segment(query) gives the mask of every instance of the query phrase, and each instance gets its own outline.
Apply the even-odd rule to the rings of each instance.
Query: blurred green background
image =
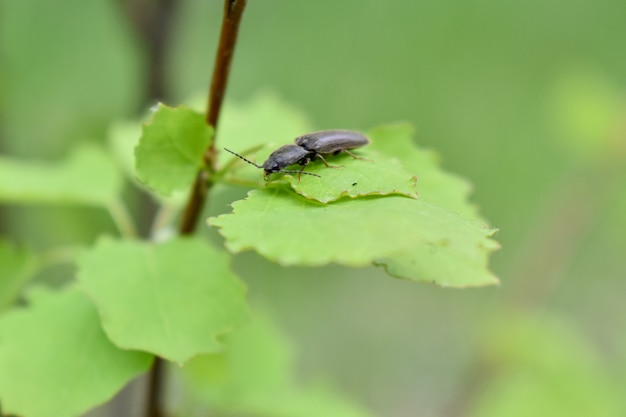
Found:
[[[268,304],[298,349],[302,375],[329,375],[344,391],[380,416],[626,416],[626,403],[619,394],[626,391],[626,101],[626,3],[622,0],[522,0],[330,1],[250,0],[243,20],[228,91],[230,100],[243,103],[259,92],[271,90],[308,114],[316,129],[343,128],[365,130],[383,122],[409,121],[417,125],[417,144],[437,150],[446,169],[468,178],[476,186],[472,198],[487,219],[501,230],[497,237],[504,247],[492,257],[491,267],[503,283],[495,288],[453,290],[391,279],[378,269],[352,270],[332,266],[318,269],[278,268],[252,254],[237,255],[235,267],[250,286],[251,297]],[[140,117],[157,98],[173,105],[206,91],[211,74],[222,11],[222,1],[2,0],[0,4],[0,146],[3,153],[26,158],[56,159],[81,140],[105,141],[109,127],[116,120]],[[0,231],[41,250],[62,243],[90,243],[101,229],[113,227],[105,213],[87,209],[3,207],[0,211]],[[129,191],[138,218],[148,218],[152,208]],[[291,138],[258,138],[286,142]]]

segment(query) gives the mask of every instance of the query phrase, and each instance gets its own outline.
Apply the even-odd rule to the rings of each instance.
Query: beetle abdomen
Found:
[[[370,140],[360,133],[354,131],[344,130],[325,130],[306,134],[295,139],[295,144],[309,151],[317,153],[328,154],[334,153],[345,150],[359,147],[369,144]]]

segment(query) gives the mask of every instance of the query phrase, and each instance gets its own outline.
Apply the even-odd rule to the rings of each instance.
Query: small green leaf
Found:
[[[19,293],[23,285],[31,276],[34,272],[36,267],[36,263],[34,255],[29,251],[24,248],[17,247],[8,242],[0,240],[0,312],[12,304]]]
[[[223,349],[215,337],[233,330],[247,320],[247,307],[245,299],[245,288],[229,270],[229,256],[225,253],[214,249],[200,239],[178,238],[159,245],[130,241],[100,240],[93,249],[80,256],[78,278],[82,287],[94,302],[101,316],[104,328],[111,340],[120,347],[147,351],[180,363],[199,353],[215,352]]]
[[[44,290],[33,291],[30,298],[30,307],[12,310],[0,318],[0,401],[5,414],[16,414],[32,417],[70,417],[78,415],[107,400],[133,378],[148,369],[152,356],[144,353],[120,350],[111,343],[103,332],[95,308],[75,287],[59,292]]]
[[[138,179],[135,174],[135,150],[139,142],[141,136],[142,128],[139,120],[133,121],[117,121],[110,126],[108,134],[108,144],[112,154],[118,164],[130,180],[141,188],[145,190],[144,186]],[[156,193],[152,193],[152,196],[163,205],[179,208],[185,204],[187,197],[188,190],[181,190],[177,192],[173,192],[171,196],[166,196]],[[152,192],[151,188],[146,191]]]
[[[183,107],[171,108],[160,103],[152,119],[144,125],[143,133],[135,150],[137,176],[146,185],[165,195],[169,195],[175,190],[184,189],[190,186],[196,174],[203,166],[203,155],[209,144],[213,134],[213,129],[207,125],[202,114]]]
[[[288,184],[299,194],[307,198],[321,202],[326,203],[345,197],[355,198],[364,196],[387,195],[402,195],[412,198],[416,198],[416,177],[406,170],[396,158],[392,158],[373,150],[365,150],[358,152],[360,157],[367,158],[362,160],[357,160],[346,154],[328,157],[328,163],[339,168],[327,168],[320,159],[306,165],[305,172],[314,173],[321,176],[317,177],[304,174],[298,180],[298,174],[285,174],[279,173],[271,174],[270,182],[265,182],[263,171],[253,167],[253,171],[246,169],[242,170],[243,165],[235,168],[233,178],[239,178],[252,184],[256,183],[259,187]],[[265,149],[257,152],[263,162],[274,149]],[[294,170],[301,170],[301,166],[295,165],[285,169]],[[240,162],[245,165],[245,161]]]
[[[33,203],[106,205],[115,200],[121,191],[122,183],[122,178],[117,168],[108,155],[95,146],[84,145],[74,150],[66,160],[58,163],[49,163],[26,161],[20,161],[0,156],[0,201],[26,204]]]
[[[370,415],[327,384],[319,384],[304,386],[297,382],[292,350],[287,339],[277,328],[266,314],[256,315],[250,324],[225,338],[227,349],[221,354],[199,356],[190,360],[181,370],[191,406],[198,411],[198,404],[204,405],[210,414],[240,415],[265,417],[362,417]]]
[[[324,203],[335,201],[343,197],[349,197],[353,198],[366,196],[387,195],[402,195],[412,198],[417,198],[416,187],[416,177],[406,170],[396,158],[389,157],[373,150],[364,149],[357,152],[365,160],[357,160],[346,154],[327,157],[328,164],[342,168],[327,168],[322,161],[312,161],[306,168],[306,172],[318,174],[322,178],[304,175],[298,181],[298,174],[286,174],[285,178],[296,192],[304,197]],[[278,177],[268,185],[281,182]],[[277,177],[283,174],[272,174]],[[299,169],[299,166],[291,169]]]
[[[489,238],[495,231],[481,224],[422,201],[403,197],[391,197],[344,199],[325,205],[302,198],[286,188],[276,188],[251,191],[246,199],[233,203],[233,213],[209,219],[210,224],[219,227],[229,250],[236,252],[252,249],[269,259],[284,265],[320,266],[331,262],[355,267],[382,263],[398,275],[409,279],[433,281],[445,285],[482,285],[495,282],[495,277],[488,273],[451,276],[476,262],[480,263],[494,244]],[[430,266],[411,269],[411,264],[430,251],[441,252],[444,256]],[[450,267],[447,262],[459,262],[458,266]],[[429,271],[427,276],[416,274],[422,271]]]

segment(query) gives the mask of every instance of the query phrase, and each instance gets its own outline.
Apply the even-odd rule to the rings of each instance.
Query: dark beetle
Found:
[[[345,130],[326,130],[322,131],[314,132],[295,138],[295,143],[313,154],[312,160],[319,157],[328,168],[330,166],[321,154],[331,154],[335,155],[341,152],[345,152],[355,159],[365,159],[352,154],[349,150],[369,144],[370,140],[363,135],[357,132]]]
[[[267,180],[270,174],[279,172],[288,173],[298,173],[298,179],[303,174],[320,177],[319,175],[307,172],[303,172],[304,167],[311,161],[314,154],[302,147],[295,145],[284,145],[272,153],[262,165],[259,165],[232,151],[226,148],[223,149],[237,156],[247,162],[255,166],[264,170],[265,178]],[[284,168],[295,164],[299,164],[303,166],[301,170],[284,170]]]
[[[224,149],[256,167],[264,170],[265,178],[267,180],[270,174],[278,172],[289,173],[298,173],[299,181],[302,174],[310,175],[320,177],[319,175],[303,171],[307,164],[319,157],[325,165],[330,168],[340,168],[337,166],[332,166],[328,164],[322,154],[330,154],[335,155],[343,151],[356,159],[364,159],[353,154],[348,150],[366,145],[370,142],[368,138],[357,132],[345,130],[326,130],[311,133],[295,138],[295,145],[285,145],[274,151],[261,166],[228,149]],[[287,170],[283,169],[294,164],[303,165],[299,171]]]

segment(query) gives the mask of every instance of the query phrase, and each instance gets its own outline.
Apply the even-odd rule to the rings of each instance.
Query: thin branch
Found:
[[[224,7],[224,14],[218,49],[216,55],[214,70],[207,107],[206,120],[209,125],[216,127],[218,120],[230,71],[230,67],[237,39],[238,31],[242,15],[246,5],[246,0],[225,0]]]
[[[188,235],[192,234],[196,227],[197,222],[203,207],[204,207],[207,192],[211,185],[208,181],[208,176],[206,171],[200,171],[197,175],[192,186],[192,189],[183,214],[183,218],[179,228],[179,233],[182,235]]]
[[[214,136],[204,155],[204,160],[208,173],[204,170],[199,172],[193,184],[190,196],[185,209],[179,231],[183,235],[191,234],[194,230],[202,209],[205,204],[206,195],[212,184],[208,174],[216,171],[216,159],[215,140],[219,116],[230,71],[230,67],[236,43],[240,21],[246,5],[246,0],[224,0],[224,14],[218,49],[216,55],[206,114],[206,123],[214,127]]]
[[[145,413],[145,417],[160,417],[164,415],[161,408],[163,392],[165,364],[164,360],[158,357],[155,357],[152,367],[148,376],[148,386],[147,399]]]

